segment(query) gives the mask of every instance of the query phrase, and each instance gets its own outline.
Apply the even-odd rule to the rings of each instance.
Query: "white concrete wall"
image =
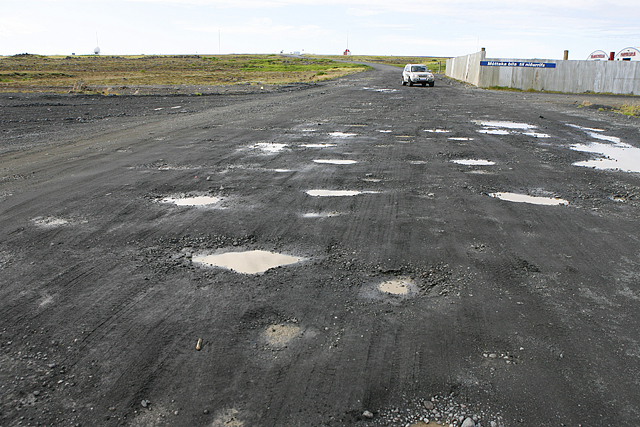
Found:
[[[468,82],[477,86],[479,85],[480,71],[480,61],[485,60],[485,52],[482,51],[477,53],[460,57],[451,58],[446,61],[446,66],[445,75],[452,78],[463,81]]]
[[[514,88],[525,90],[529,89],[570,93],[583,93],[587,92],[640,95],[640,61],[567,61],[561,60],[527,59],[526,62],[539,62],[556,63],[556,68],[495,67],[491,66],[480,66],[480,61],[485,59],[484,51],[447,60],[446,76],[473,84],[483,88],[495,86]],[[491,61],[525,61],[521,59],[487,59]]]

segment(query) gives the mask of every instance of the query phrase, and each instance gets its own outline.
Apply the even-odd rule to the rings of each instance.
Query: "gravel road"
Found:
[[[484,91],[439,76],[434,87],[402,87],[399,69],[375,64],[373,70],[322,84],[218,89],[199,96],[158,90],[155,95],[115,96],[0,94],[0,426],[426,426],[437,422],[463,426],[635,426],[640,418],[640,188],[640,120],[578,105],[621,101],[620,97]]]

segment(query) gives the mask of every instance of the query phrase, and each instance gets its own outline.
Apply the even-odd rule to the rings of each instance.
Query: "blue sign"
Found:
[[[519,61],[480,61],[480,65],[483,66],[511,67],[541,68],[556,68],[556,63],[529,62]]]

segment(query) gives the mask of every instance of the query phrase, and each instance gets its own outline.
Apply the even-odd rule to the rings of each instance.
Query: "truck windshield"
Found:
[[[425,66],[412,66],[411,69],[412,72],[425,72],[427,71]]]

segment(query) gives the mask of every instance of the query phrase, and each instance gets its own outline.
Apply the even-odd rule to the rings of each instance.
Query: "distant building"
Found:
[[[350,55],[351,55],[351,51],[347,48],[343,53],[343,55],[347,56]]]
[[[609,55],[605,52],[602,50],[596,50],[589,55],[587,59],[588,60],[602,61],[606,61],[609,59]]]
[[[640,61],[640,50],[634,47],[629,47],[622,50],[616,54],[614,60],[623,61]]]

